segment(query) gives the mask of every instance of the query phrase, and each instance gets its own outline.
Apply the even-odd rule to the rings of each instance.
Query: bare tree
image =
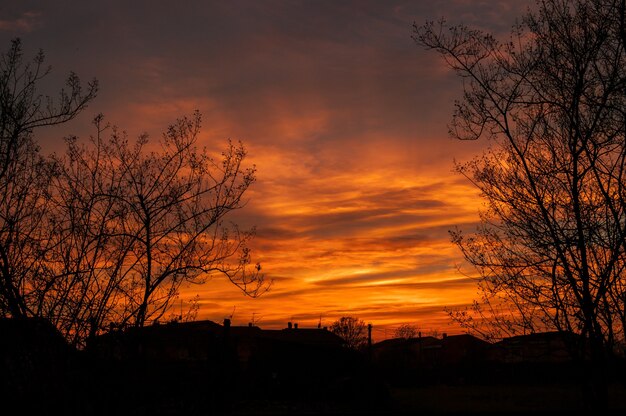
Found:
[[[343,339],[347,347],[353,349],[359,349],[365,346],[367,342],[367,330],[365,322],[355,317],[346,316],[348,317],[341,317],[330,326],[330,331]]]
[[[402,338],[406,339],[415,338],[419,335],[419,329],[416,325],[406,324],[406,323],[400,325],[394,332],[394,337],[398,338]]]
[[[123,282],[127,311],[123,319],[141,327],[147,320],[159,319],[169,308],[181,284],[186,281],[198,283],[218,274],[228,278],[248,295],[257,296],[266,288],[259,264],[251,265],[250,253],[247,244],[254,232],[242,231],[234,224],[223,222],[227,214],[244,206],[243,195],[255,179],[255,168],[243,168],[246,152],[242,145],[229,143],[220,160],[216,161],[203,150],[197,149],[196,144],[200,126],[200,116],[197,112],[193,117],[180,119],[164,134],[158,151],[147,152],[147,136],[141,137],[130,147],[125,136],[114,130],[109,149],[113,164],[121,171],[123,189],[115,196],[120,212],[120,236],[131,236],[133,241],[127,275]]]
[[[173,307],[182,282],[201,283],[218,275],[226,276],[247,295],[257,296],[269,287],[258,263],[253,265],[247,245],[254,231],[240,231],[236,225],[224,223],[225,215],[244,206],[243,194],[255,180],[255,169],[243,166],[246,154],[243,146],[230,143],[217,161],[196,146],[201,117],[197,112],[193,117],[180,119],[167,130],[160,143],[151,146],[145,134],[132,143],[124,133],[103,123],[102,116],[95,118],[97,133],[89,143],[80,145],[75,138],[68,139],[68,149],[64,157],[55,159],[60,173],[52,194],[55,203],[52,218],[56,230],[53,254],[47,264],[52,268],[50,283],[41,292],[45,315],[78,344],[111,326],[143,326],[146,322],[160,320]]]
[[[46,214],[48,210],[50,181],[55,173],[54,165],[42,157],[32,135],[34,129],[65,123],[79,114],[95,96],[98,87],[94,79],[84,91],[77,76],[71,72],[66,82],[66,88],[61,90],[57,99],[41,95],[37,90],[37,84],[50,73],[50,68],[44,66],[44,54],[40,51],[31,62],[24,63],[20,39],[12,40],[9,50],[0,56],[0,314],[13,317],[23,317],[37,314],[33,307],[35,289],[40,283],[39,278],[46,273],[43,263],[49,248],[49,228],[46,222]]]
[[[94,121],[98,134],[87,144],[80,144],[76,137],[66,138],[67,150],[63,156],[53,158],[57,172],[50,190],[50,204],[48,212],[48,222],[52,232],[50,236],[51,248],[45,264],[48,272],[37,292],[37,314],[50,320],[74,345],[80,345],[89,337],[110,326],[119,322],[124,297],[120,290],[134,239],[120,233],[120,223],[123,212],[117,204],[117,197],[122,190],[123,176],[107,155],[107,147],[103,135],[107,127],[103,125],[102,116],[97,116]]]
[[[205,149],[196,148],[201,119],[199,114],[179,120],[170,127],[159,143],[149,143],[146,134],[131,142],[124,133],[103,123],[102,115],[95,118],[96,135],[84,144],[74,137],[67,138],[67,152],[61,156],[42,157],[32,135],[34,128],[67,122],[77,115],[95,95],[97,86],[94,80],[84,92],[76,75],[71,74],[57,101],[37,94],[36,85],[50,70],[43,68],[44,57],[41,52],[31,64],[23,64],[20,42],[16,39],[0,64],[0,315],[13,317],[36,316],[48,318],[74,345],[83,345],[86,339],[114,325],[143,326],[148,320],[158,320],[172,307],[182,282],[201,283],[218,275],[227,277],[247,295],[257,296],[269,287],[258,264],[252,264],[248,243],[255,231],[242,231],[235,224],[227,223],[227,215],[245,205],[244,194],[255,179],[255,167],[245,167],[246,152],[243,145],[229,142],[221,157],[212,158]],[[195,304],[186,320],[198,312]]]
[[[415,28],[414,39],[421,45],[439,52],[450,66],[463,77],[465,89],[463,99],[457,103],[450,131],[453,136],[463,140],[489,139],[491,146],[483,155],[456,168],[479,188],[487,203],[487,209],[481,213],[481,224],[476,233],[467,235],[459,230],[452,231],[452,238],[479,273],[483,300],[473,309],[452,315],[470,326],[491,314],[491,323],[504,333],[529,332],[546,329],[575,332],[587,341],[578,344],[590,348],[595,384],[590,401],[599,406],[606,403],[601,372],[616,340],[624,340],[624,269],[626,265],[626,66],[623,36],[623,1],[581,1],[547,0],[538,2],[538,10],[527,14],[515,28],[509,41],[503,43],[488,34],[462,26],[450,27],[443,21]]]

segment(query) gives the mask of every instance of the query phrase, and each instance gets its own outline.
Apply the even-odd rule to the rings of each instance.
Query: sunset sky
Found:
[[[45,152],[62,151],[62,136],[73,134],[86,138],[91,133],[90,120],[98,113],[133,136],[146,132],[156,141],[169,123],[198,109],[204,117],[201,143],[214,150],[225,146],[228,138],[242,141],[249,152],[249,164],[256,164],[258,180],[247,195],[249,203],[232,218],[245,227],[257,226],[253,257],[274,282],[271,291],[256,299],[245,298],[236,287],[220,279],[182,289],[183,300],[199,294],[200,306],[198,318],[220,321],[234,312],[234,324],[245,324],[254,318],[262,328],[282,328],[289,320],[304,326],[328,325],[340,316],[353,315],[373,324],[377,340],[389,335],[399,323],[412,323],[424,331],[459,332],[448,320],[443,308],[469,304],[476,295],[476,282],[456,269],[463,266],[458,249],[450,243],[448,231],[455,227],[471,230],[477,222],[481,199],[465,178],[453,172],[454,160],[464,161],[479,153],[485,142],[457,142],[446,135],[455,99],[460,98],[462,83],[433,52],[424,51],[411,40],[412,24],[445,16],[449,22],[474,25],[504,37],[531,1],[474,1],[468,0],[414,1],[207,1],[174,2],[146,1],[31,1],[5,2],[0,8],[0,47],[6,51],[12,38],[21,37],[27,58],[42,48],[54,70],[43,87],[46,93],[57,91],[69,71],[76,71],[85,82],[94,77],[100,81],[100,94],[87,110],[69,124],[36,133]]]

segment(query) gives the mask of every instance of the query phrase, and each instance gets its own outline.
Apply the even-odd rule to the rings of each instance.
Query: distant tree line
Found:
[[[145,134],[133,141],[122,131],[105,123],[101,114],[94,118],[95,134],[87,141],[68,137],[64,154],[47,156],[42,153],[34,135],[39,128],[67,123],[81,113],[96,96],[98,85],[96,79],[83,86],[77,75],[71,73],[56,99],[41,94],[37,89],[39,82],[50,73],[41,51],[30,63],[24,61],[20,40],[13,40],[7,52],[0,55],[0,317],[42,317],[53,323],[72,345],[82,346],[87,338],[115,326],[142,326],[148,321],[161,319],[171,307],[183,282],[202,282],[216,275],[224,275],[247,294],[255,297],[268,287],[258,264],[252,264],[248,243],[255,230],[245,231],[225,221],[227,214],[246,205],[243,196],[255,180],[255,169],[244,165],[246,152],[242,144],[229,143],[217,161],[197,145],[202,120],[199,113],[178,120],[169,127],[157,144],[149,143]]]

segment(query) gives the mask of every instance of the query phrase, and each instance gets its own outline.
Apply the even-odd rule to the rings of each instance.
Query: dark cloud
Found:
[[[17,35],[33,31],[39,23],[40,13],[29,11],[25,11],[16,16],[11,16],[12,13],[3,13],[0,18],[0,32],[3,31]]]

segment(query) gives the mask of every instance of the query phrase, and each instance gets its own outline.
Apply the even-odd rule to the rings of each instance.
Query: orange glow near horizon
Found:
[[[265,328],[283,328],[288,321],[299,322],[302,327],[328,326],[341,316],[351,315],[372,323],[376,329],[374,336],[379,339],[391,336],[394,328],[403,323],[415,324],[424,332],[461,332],[450,321],[443,308],[470,304],[476,291],[475,282],[459,273],[456,267],[462,260],[457,248],[449,241],[448,230],[457,226],[466,226],[476,222],[480,199],[476,190],[457,175],[443,175],[437,171],[417,177],[396,167],[366,161],[370,168],[358,174],[339,174],[321,178],[303,165],[294,164],[293,176],[282,170],[272,170],[273,166],[290,165],[289,153],[272,152],[266,159],[258,149],[252,158],[259,171],[259,179],[249,197],[249,204],[239,215],[246,211],[263,220],[257,224],[257,236],[253,244],[255,261],[261,261],[266,276],[275,281],[270,291],[255,299],[246,298],[233,285],[218,278],[202,286],[193,285],[182,290],[182,299],[200,295],[199,319],[220,320],[233,314],[234,323],[244,325],[252,321]]]

